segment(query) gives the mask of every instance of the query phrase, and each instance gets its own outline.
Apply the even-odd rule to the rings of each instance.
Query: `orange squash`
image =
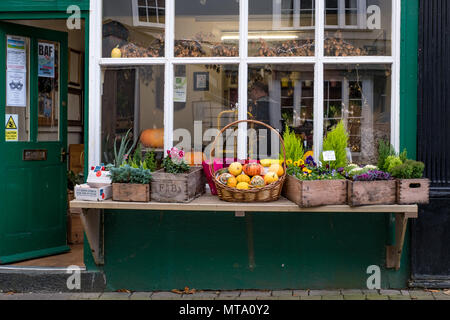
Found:
[[[249,176],[251,177],[261,175],[263,174],[264,167],[257,163],[248,163],[250,164],[246,164],[243,168],[244,173]]]
[[[140,139],[141,143],[146,147],[157,148],[164,148],[164,129],[147,129],[142,132]]]
[[[198,166],[202,165],[202,162],[206,160],[206,157],[204,153],[200,152],[186,152],[184,158],[185,160],[188,165],[193,166]]]

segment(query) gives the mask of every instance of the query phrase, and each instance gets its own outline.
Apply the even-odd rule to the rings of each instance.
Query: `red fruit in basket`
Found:
[[[264,167],[261,165],[257,163],[248,163],[250,164],[246,164],[243,168],[244,173],[249,176],[254,177],[252,176],[257,176],[262,175],[264,171]]]

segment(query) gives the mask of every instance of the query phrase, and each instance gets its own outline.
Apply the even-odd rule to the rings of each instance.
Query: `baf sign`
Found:
[[[53,78],[55,77],[55,45],[50,43],[42,42],[38,42],[38,77]]]

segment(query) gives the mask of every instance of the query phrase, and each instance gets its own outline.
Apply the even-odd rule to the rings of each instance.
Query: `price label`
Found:
[[[323,160],[326,161],[336,161],[336,158],[335,151],[324,151],[323,154]]]

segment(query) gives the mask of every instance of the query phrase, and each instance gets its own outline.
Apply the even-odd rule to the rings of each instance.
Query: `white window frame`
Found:
[[[89,167],[101,163],[101,113],[102,67],[115,66],[165,65],[164,115],[165,141],[165,150],[173,146],[174,113],[173,108],[173,88],[174,66],[181,64],[239,64],[239,109],[238,116],[240,120],[247,120],[247,100],[248,66],[254,64],[307,64],[315,66],[314,87],[314,150],[317,156],[322,150],[323,130],[324,84],[324,64],[386,64],[391,65],[392,71],[391,84],[391,142],[396,150],[400,150],[400,76],[401,0],[392,0],[392,56],[384,56],[328,57],[324,55],[323,45],[317,45],[314,57],[248,57],[248,0],[240,0],[240,57],[232,57],[174,58],[175,18],[175,11],[174,0],[166,0],[165,51],[165,57],[157,58],[102,58],[102,1],[90,0],[90,7],[89,88]],[[324,44],[325,26],[325,13],[324,0],[316,1],[316,24],[315,35],[316,43]],[[247,147],[246,131],[247,127],[245,123],[239,125],[238,157],[246,157]]]
[[[138,1],[140,0],[132,0],[133,23],[134,26],[152,27],[155,28],[163,29],[165,28],[165,24],[159,23],[146,22],[140,21],[139,16],[139,8]],[[155,10],[156,9],[158,16],[158,22],[159,20],[159,14],[158,10],[163,9],[156,6]],[[150,7],[147,7],[147,14],[148,12],[148,8]],[[164,7],[164,9],[166,15],[166,10]]]
[[[315,26],[301,26],[300,24],[301,10],[302,12],[301,5],[301,0],[294,0],[293,17],[293,27],[283,27],[281,22],[283,14],[282,13],[282,0],[273,0],[273,22],[272,22],[274,30],[313,30]]]

